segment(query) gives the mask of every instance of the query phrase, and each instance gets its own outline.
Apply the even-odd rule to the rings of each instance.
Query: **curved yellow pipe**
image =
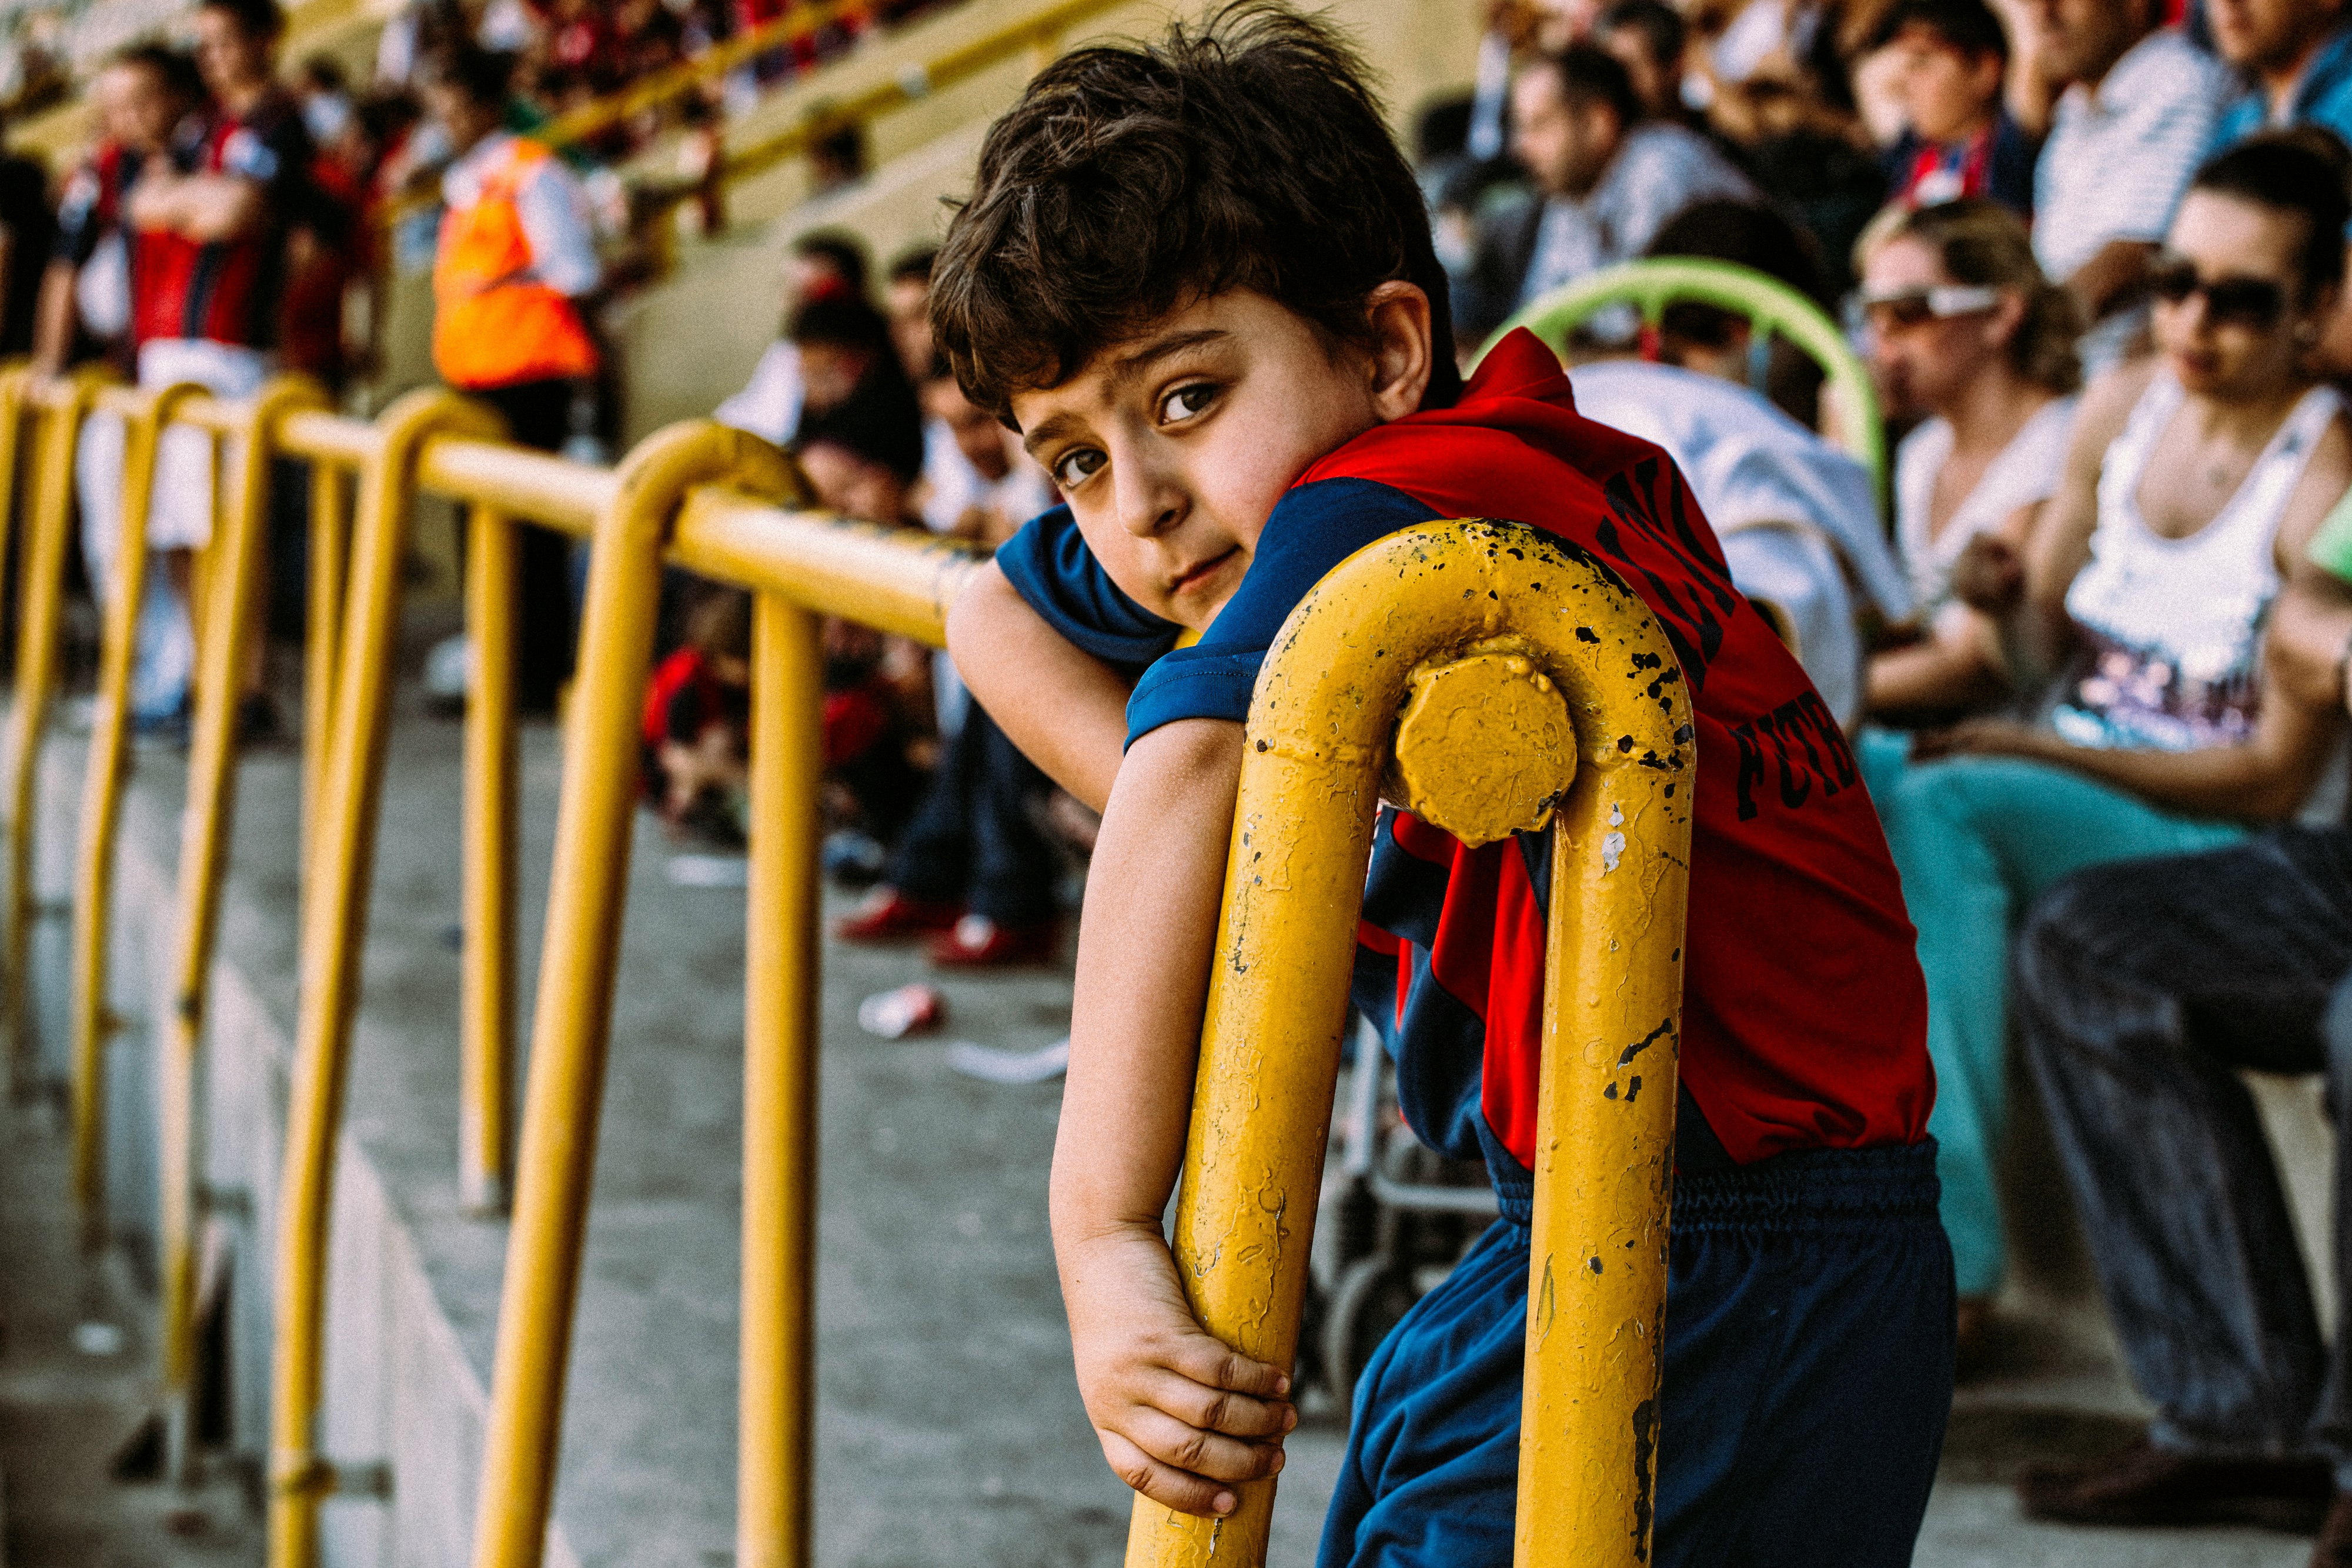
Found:
[[[1517,1561],[1529,1568],[1630,1564],[1647,1560],[1675,1096],[1674,1058],[1696,754],[1687,700],[1669,643],[1636,594],[1573,543],[1513,524],[1465,520],[1409,528],[1368,546],[1334,570],[1290,615],[1264,664],[1252,703],[1173,1241],[1181,1273],[1203,1326],[1246,1354],[1288,1367],[1294,1358],[1374,814],[1392,756],[1425,758],[1389,775],[1412,809],[1479,837],[1553,819],[1554,846]],[[1137,1499],[1128,1558],[1130,1568],[1262,1564],[1274,1493],[1272,1480],[1242,1487],[1235,1514],[1211,1521]],[[1564,700],[1573,750],[1514,737],[1546,722],[1546,683]],[[1399,712],[1432,686],[1442,692],[1400,737]],[[1436,745],[1415,732],[1426,724],[1452,729]]]

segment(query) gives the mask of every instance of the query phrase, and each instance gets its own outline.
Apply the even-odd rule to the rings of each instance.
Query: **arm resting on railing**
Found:
[[[1068,1077],[1052,1172],[1051,1218],[1080,1389],[1109,1465],[1129,1485],[1169,1507],[1198,1514],[1229,1513],[1236,1504],[1230,1484],[1271,1475],[1281,1468],[1280,1438],[1297,1422],[1280,1370],[1241,1355],[1198,1326],[1161,1228],[1187,1137],[1207,979],[1214,948],[1242,750],[1242,726],[1199,718],[1168,725],[1139,738],[1117,778],[1090,871],[1080,938]]]
[[[1098,812],[1104,809],[1120,768],[1129,684],[1115,669],[1068,643],[1027,604],[995,565],[979,570],[951,609],[947,627],[949,647],[963,680],[991,716],[1034,762],[1083,803]],[[1218,873],[1221,878],[1224,840],[1221,830],[1217,841]]]

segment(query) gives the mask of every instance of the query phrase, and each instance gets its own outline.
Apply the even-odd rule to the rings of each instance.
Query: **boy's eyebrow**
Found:
[[[1106,378],[1114,386],[1133,381],[1160,359],[1230,336],[1226,329],[1204,328],[1166,334],[1112,361]],[[1051,415],[1033,428],[1024,430],[1024,448],[1033,456],[1082,421],[1071,413]]]
[[[1129,381],[1139,375],[1157,361],[1229,335],[1225,330],[1213,328],[1201,328],[1164,335],[1116,360],[1110,368],[1108,379],[1115,384]]]
[[[1045,447],[1059,438],[1067,431],[1082,423],[1074,414],[1059,413],[1048,417],[1023,434],[1023,447],[1033,458]]]

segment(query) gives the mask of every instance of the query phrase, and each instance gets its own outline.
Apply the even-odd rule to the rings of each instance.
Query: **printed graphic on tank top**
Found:
[[[2050,722],[2063,737],[2080,746],[2187,751],[2242,743],[2252,734],[2258,706],[2261,636],[2268,610],[2280,586],[2273,543],[2281,517],[2318,440],[2342,404],[2333,389],[2315,386],[2291,411],[2235,492],[2209,523],[2183,538],[2160,536],[2143,518],[2136,499],[2149,457],[2186,395],[2170,376],[2152,381],[2103,461],[2090,560],[2067,591],[2066,607],[2084,643],[2061,688]]]

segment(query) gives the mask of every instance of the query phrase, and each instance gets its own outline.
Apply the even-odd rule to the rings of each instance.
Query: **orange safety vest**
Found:
[[[436,308],[433,346],[434,362],[446,381],[458,389],[486,390],[529,382],[588,376],[598,368],[598,353],[572,302],[559,291],[536,281],[513,277],[530,266],[533,257],[517,205],[517,193],[551,153],[541,145],[517,138],[501,163],[484,178],[478,200],[467,206],[447,208],[441,222],[434,274]]]

